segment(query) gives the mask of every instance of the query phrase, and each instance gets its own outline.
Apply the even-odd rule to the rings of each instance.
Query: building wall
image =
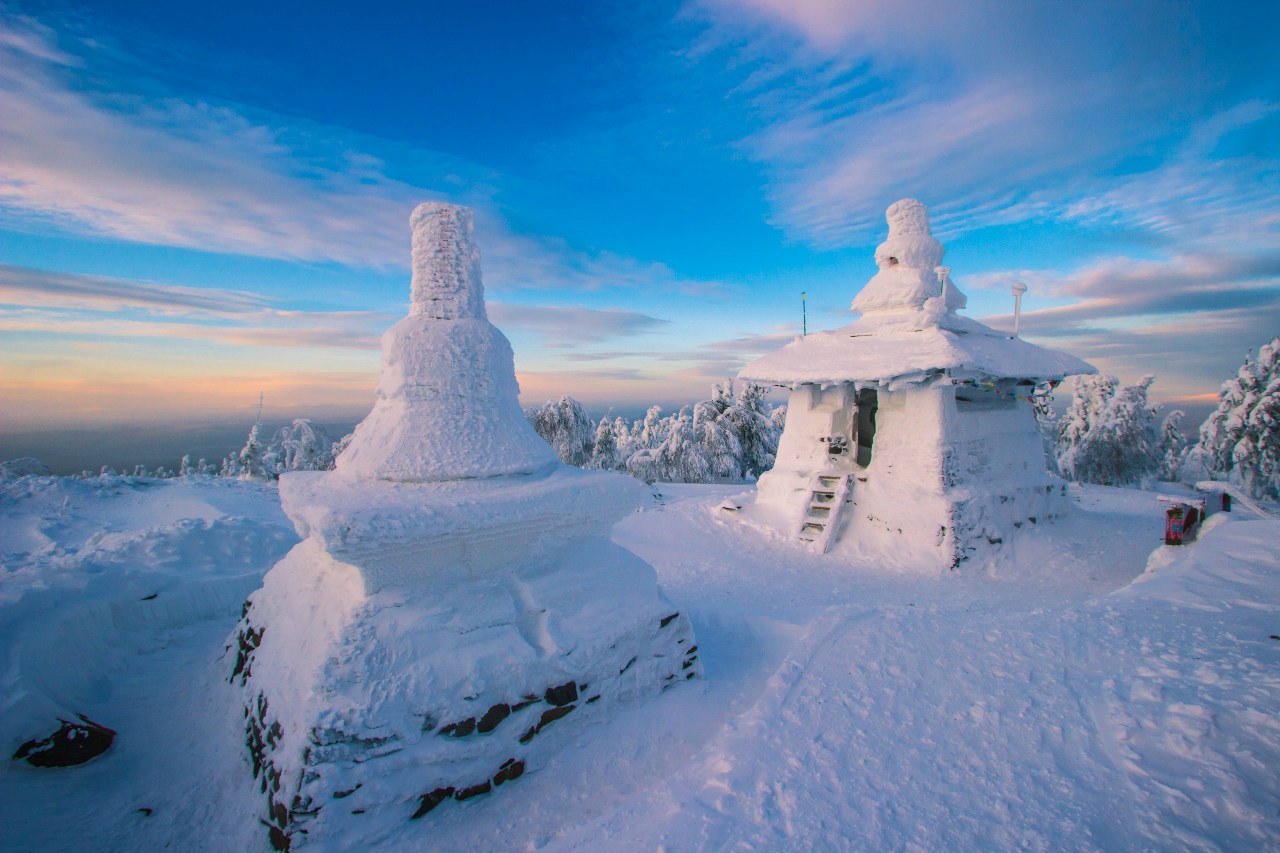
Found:
[[[1018,389],[1010,387],[984,399],[954,401],[943,477],[953,510],[953,520],[957,563],[994,549],[1010,539],[1017,530],[1061,515],[1066,509],[1065,484],[1046,470],[1044,451],[1030,402],[1013,394]],[[953,392],[965,397],[971,390],[959,385]]]
[[[788,405],[788,418],[774,468],[759,479],[758,502],[774,507],[798,533],[817,473],[850,473],[854,477],[841,527],[830,550],[851,555],[891,553],[897,563],[953,568],[973,556],[995,550],[1025,525],[1034,525],[1061,514],[1065,506],[1063,483],[1046,472],[1042,445],[1029,402],[1017,397],[1013,385],[996,389],[953,384],[941,376],[936,381],[895,390],[879,388],[872,460],[865,468],[854,463],[854,454],[831,456],[822,438],[841,434],[852,440],[850,425],[855,413],[856,390],[852,382],[822,390],[808,385],[792,392]]]
[[[944,486],[944,443],[950,387],[940,384],[910,386],[900,390],[879,389],[875,437],[870,464],[855,479],[839,544],[840,550],[855,552],[878,551],[891,553],[905,563],[943,566],[951,564],[951,512]]]
[[[838,434],[848,437],[855,393],[851,383],[822,389],[811,385],[803,385],[793,390],[788,400],[787,420],[772,469],[759,477],[757,500],[785,513],[798,530],[815,477],[818,473],[835,470],[846,474],[854,469],[852,455],[833,457],[828,452],[829,445],[819,439]]]

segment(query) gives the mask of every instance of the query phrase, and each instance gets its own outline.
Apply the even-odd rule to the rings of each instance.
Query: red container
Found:
[[[1184,534],[1184,521],[1185,513],[1183,507],[1172,507],[1166,511],[1165,545],[1182,545]]]

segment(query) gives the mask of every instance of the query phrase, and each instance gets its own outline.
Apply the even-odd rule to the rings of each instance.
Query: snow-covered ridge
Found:
[[[468,785],[504,774],[495,794],[445,800],[414,821],[422,801],[351,815],[376,798],[369,784],[328,800],[317,818],[332,827],[346,814],[347,829],[315,849],[978,849],[986,846],[1090,849],[1267,849],[1279,833],[1276,521],[1222,515],[1194,546],[1160,548],[1160,508],[1150,492],[1072,486],[1076,512],[1059,525],[1038,526],[979,571],[922,576],[901,552],[850,566],[767,539],[742,547],[742,532],[716,509],[733,487],[662,485],[663,505],[627,517],[614,536],[656,569],[677,610],[697,618],[699,659],[711,677],[608,713],[592,679],[549,674],[536,703],[442,694],[435,730],[414,735],[479,771]],[[205,478],[106,482],[27,477],[0,493],[0,554],[13,597],[0,602],[0,649],[41,648],[54,631],[85,629],[73,652],[70,644],[49,648],[48,678],[60,673],[68,653],[84,656],[95,681],[60,681],[62,703],[34,716],[0,712],[0,725],[12,753],[18,744],[81,712],[119,731],[115,746],[82,768],[47,771],[8,761],[0,774],[0,824],[12,850],[271,849],[258,817],[262,794],[248,779],[240,709],[229,707],[226,683],[237,651],[222,657],[232,615],[179,625],[182,602],[198,602],[208,581],[276,556],[272,536],[240,541],[237,563],[222,537],[238,529],[290,533],[267,485]],[[460,595],[438,601],[462,623],[490,630],[491,612],[536,646],[564,651],[571,640],[538,619],[552,577],[517,586],[496,575],[478,592],[494,610],[482,612]],[[100,531],[98,557],[43,574],[33,570],[40,538],[68,554]],[[147,567],[148,542],[162,527],[199,533],[158,575]],[[520,745],[549,710],[546,687],[587,683],[569,712]],[[411,770],[408,748],[364,763],[432,786],[444,764]],[[44,696],[29,670],[6,668],[5,698]],[[511,784],[506,745],[547,750]],[[73,605],[119,606],[121,619],[75,619]],[[323,597],[341,611],[340,582],[292,594]],[[361,672],[362,651],[333,663],[336,672]],[[366,681],[367,697],[390,711],[385,692]],[[152,604],[169,608],[144,624],[133,616]],[[322,748],[332,752],[357,748],[331,735]],[[457,738],[446,727],[471,720],[475,728]],[[110,557],[124,541],[139,559]],[[243,518],[241,526],[212,524],[220,516]]]

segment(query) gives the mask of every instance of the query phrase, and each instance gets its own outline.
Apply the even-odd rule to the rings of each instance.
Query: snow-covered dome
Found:
[[[435,481],[533,472],[557,461],[553,451],[529,426],[519,405],[513,352],[505,336],[486,319],[478,249],[473,238],[473,216],[468,208],[441,203],[425,203],[415,209],[410,220],[413,236],[413,272],[410,313],[382,336],[382,367],[374,410],[357,428],[351,443],[335,463],[338,472],[355,478],[400,481]]]
[[[921,310],[927,300],[940,296],[942,290],[939,267],[945,254],[943,245],[932,235],[925,205],[914,199],[903,199],[890,206],[885,214],[890,229],[888,237],[875,251],[875,261],[880,270],[854,298],[851,308],[864,314]],[[945,306],[936,306],[946,313],[966,306],[968,299],[949,281]]]

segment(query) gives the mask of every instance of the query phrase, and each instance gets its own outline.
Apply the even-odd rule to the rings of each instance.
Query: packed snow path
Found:
[[[707,678],[588,730],[541,771],[428,820],[371,825],[370,836],[392,849],[879,849],[888,848],[1277,849],[1280,845],[1280,722],[1280,560],[1276,521],[1220,516],[1191,548],[1159,548],[1159,510],[1151,493],[1093,487],[1073,491],[1078,511],[1068,520],[1019,538],[996,565],[924,578],[907,566],[848,566],[781,541],[761,540],[715,509],[732,487],[662,487],[662,504],[623,521],[614,538],[657,567],[670,598],[694,617]],[[5,849],[249,849],[264,842],[236,782],[244,773],[236,719],[227,724],[222,649],[236,612],[183,624],[157,623],[129,644],[116,639],[100,658],[107,689],[89,692],[75,709],[121,732],[112,750],[82,767],[42,772],[11,760],[0,777],[0,825]],[[128,534],[181,522],[155,518],[163,492],[208,506],[221,502],[243,521],[221,528],[205,513],[202,538],[248,525],[241,514],[259,511],[264,532],[280,518],[242,483],[154,484],[146,502],[122,485],[112,500],[54,485],[3,496],[5,542],[38,543],[37,518],[56,503],[77,540],[91,539],[88,508],[112,520],[96,541],[138,542]],[[4,546],[6,691],[31,688],[39,659],[14,668],[16,641],[41,630],[51,611],[31,603],[60,590],[73,603],[104,602],[114,577],[121,600],[139,590],[142,563],[98,557],[93,585],[47,550],[71,551],[46,524],[44,550]],[[244,563],[222,568],[219,543],[209,539],[207,563],[189,548],[192,584],[241,573]],[[287,544],[261,535],[262,572]],[[43,731],[16,732],[5,722],[10,747]],[[172,569],[164,574],[176,596],[180,583]]]

